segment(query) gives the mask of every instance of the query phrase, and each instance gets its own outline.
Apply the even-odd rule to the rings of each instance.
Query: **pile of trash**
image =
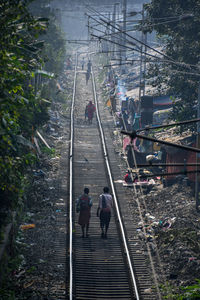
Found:
[[[144,223],[139,221],[137,231],[139,236],[144,242],[144,246],[147,241],[152,245],[156,245],[156,248],[161,261],[162,266],[160,266],[164,272],[166,281],[171,281],[170,284],[177,287],[195,284],[196,278],[200,278],[200,215],[198,211],[196,211],[194,195],[191,189],[178,184],[173,185],[168,187],[155,189],[145,196],[145,200],[147,212],[144,215]],[[155,247],[151,247],[151,249],[155,250]]]

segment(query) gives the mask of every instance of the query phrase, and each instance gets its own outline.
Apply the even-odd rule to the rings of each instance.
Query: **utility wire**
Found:
[[[195,173],[200,172],[200,170],[190,170],[192,171],[188,170],[188,172],[186,169],[185,171],[171,172],[167,173],[153,174],[144,174],[140,175],[140,178],[155,177],[169,176],[172,175],[178,175],[182,174],[185,175],[189,173],[192,174],[190,173]]]
[[[180,19],[175,20],[177,19],[174,20],[171,20],[163,22],[151,24],[144,26],[146,25],[143,25],[139,28],[146,29],[144,28],[154,27],[154,26],[166,24],[179,21],[184,20],[184,18]]]
[[[106,18],[110,21],[108,22],[105,20],[101,18],[99,18],[103,23],[98,22],[100,24],[106,26],[103,24],[104,23],[108,23],[107,24],[113,28],[118,30],[122,33],[123,33],[132,39],[152,50],[165,57],[169,60],[169,62],[177,63],[183,66],[184,67],[191,68],[191,66],[198,67],[196,66],[183,63],[177,62],[169,57],[163,53],[154,48],[139,40],[126,33],[126,31],[121,30],[113,25],[112,25],[110,20],[108,18]],[[97,11],[93,9],[94,11],[98,13]],[[150,54],[146,53],[144,54],[148,55]],[[104,38],[102,37],[97,37],[100,38]],[[129,40],[126,41],[130,42]],[[101,15],[100,12],[99,15]],[[97,21],[96,18],[95,21]],[[137,51],[134,49],[133,49],[133,50]],[[121,46],[123,46],[122,44]]]
[[[169,124],[162,125],[151,127],[147,126],[144,128],[136,130],[136,132],[146,131],[147,130],[153,130],[157,129],[170,127],[172,126],[176,126],[183,125],[196,122],[200,122],[200,119],[191,119],[193,120],[188,120],[180,122],[176,122]]]
[[[102,37],[96,36],[98,35],[91,34],[91,36],[93,36],[100,40],[102,40],[101,39],[109,42],[120,46],[130,50],[138,52],[143,54],[160,60],[160,62],[166,62],[177,65],[181,67],[188,67],[187,65],[174,61],[166,60],[162,60],[158,57],[154,55],[147,52],[141,51],[135,48],[130,47],[108,39]],[[188,75],[200,76],[200,74],[198,73],[187,72],[175,70],[173,70],[173,72],[180,73]],[[146,62],[154,63],[154,61],[148,61]],[[156,62],[159,63],[159,61]]]
[[[165,63],[169,63],[177,65],[181,67],[188,67],[188,66],[197,68],[197,66],[192,64],[186,64],[175,61],[167,60],[161,60],[162,59],[156,56],[152,55],[151,56],[148,52],[144,52],[139,49],[140,50],[132,49],[133,50],[141,53],[145,55],[148,55],[157,59],[158,60],[157,63],[161,63],[159,62]],[[131,43],[130,44],[135,46],[138,47],[137,45],[133,43],[128,40],[126,40],[127,43]],[[115,32],[115,33],[104,35],[104,37],[107,36],[111,36],[112,34],[116,34],[120,32]],[[200,74],[194,73],[188,73],[186,74],[197,75],[197,76]],[[150,61],[146,60],[146,62],[155,63],[156,63],[156,61]],[[100,30],[95,29],[93,29],[103,33],[106,33]],[[118,40],[122,40],[121,39],[120,37],[114,37],[117,38]],[[114,42],[110,40],[106,40],[108,41],[112,43]],[[121,46],[126,47],[125,45],[119,44]],[[180,71],[174,70],[177,72],[182,72]],[[91,28],[93,28],[92,26]],[[183,73],[185,73],[184,71]]]
[[[153,167],[165,167],[176,166],[180,166],[181,168],[181,166],[185,167],[192,166],[200,166],[200,163],[158,163],[160,162],[156,163],[156,161],[153,165],[153,163],[145,164],[138,164],[137,167],[146,167],[144,168]]]
[[[108,65],[104,65],[103,68],[105,68],[115,66],[119,66],[124,65],[133,64],[129,62],[130,63],[126,63],[114,64],[110,65],[112,64]]]
[[[164,144],[170,146],[171,146],[185,150],[190,151],[197,153],[200,153],[200,149],[194,147],[184,146],[186,145],[181,145],[170,142],[169,142],[146,136],[137,134],[136,131],[129,132],[127,131],[121,130],[121,133],[127,135],[129,135],[131,139],[139,138],[154,142]]]
[[[101,33],[105,33],[105,32],[99,29],[95,28],[92,27],[88,25],[86,26],[91,29],[92,28],[92,29]]]
[[[102,39],[106,41],[108,41],[115,44],[125,48],[128,49],[132,50],[133,51],[139,52],[145,54],[154,58],[158,58],[157,59],[159,58],[154,55],[148,53],[142,52],[139,50],[125,45],[112,41],[111,41],[108,39],[102,37],[96,36],[98,35],[91,34],[91,36],[93,36],[100,40]]]
[[[125,32],[125,31],[119,29],[113,25],[106,21],[101,18],[100,19],[101,21],[105,23],[110,25],[112,28],[117,29],[122,33],[129,37],[137,42],[138,42],[142,45],[150,49],[159,54],[163,56],[171,61],[175,61],[163,53],[154,48],[139,40],[134,37],[133,37]]]

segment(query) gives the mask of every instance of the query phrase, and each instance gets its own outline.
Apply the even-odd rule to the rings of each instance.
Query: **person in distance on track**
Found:
[[[88,105],[86,105],[85,110],[85,121],[87,124],[88,118]]]
[[[81,61],[81,67],[83,71],[84,69],[84,65],[85,63],[84,56]]]
[[[99,197],[99,203],[97,211],[97,217],[100,217],[101,236],[101,238],[107,238],[107,232],[108,230],[111,217],[111,210],[113,206],[113,201],[112,197],[109,193],[109,189],[108,187],[104,187],[103,190],[103,195],[102,193]],[[100,215],[99,213],[100,210]],[[105,227],[105,231],[104,229]]]
[[[94,118],[94,113],[96,110],[95,105],[91,102],[93,101],[89,101],[89,104],[87,106],[87,111],[88,123],[91,124],[92,124],[93,116]]]
[[[89,223],[91,214],[92,200],[90,196],[89,195],[89,190],[88,188],[84,188],[84,193],[81,195],[79,197],[76,202],[76,211],[79,212],[79,217],[78,222],[81,227],[82,231],[82,238],[87,237],[89,236],[88,232],[89,228]],[[86,231],[85,233],[85,229],[86,227]]]
[[[90,72],[87,70],[86,74],[85,72],[86,76],[86,84],[87,86],[90,76]]]
[[[91,70],[92,64],[90,60],[89,60],[87,64],[87,70],[90,74]]]
[[[90,77],[92,64],[90,60],[89,60],[87,64],[86,80],[86,86],[88,83],[88,81]]]

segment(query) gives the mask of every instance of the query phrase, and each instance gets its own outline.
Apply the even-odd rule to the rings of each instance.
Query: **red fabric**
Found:
[[[91,216],[90,211],[90,206],[89,208],[83,211],[80,211],[78,222],[78,224],[82,226],[85,225],[89,224],[90,216]]]
[[[78,222],[81,226],[89,224],[90,216],[91,214],[90,213],[91,207],[89,206],[90,200],[88,196],[87,198],[84,194],[81,198],[80,205],[80,212]],[[85,204],[83,207],[83,202],[85,202]]]
[[[129,137],[125,137],[123,140],[123,150],[126,150],[126,148],[130,143],[131,142],[131,138]],[[133,140],[133,149],[137,151],[138,151],[138,149],[136,145],[136,142],[137,138]]]
[[[94,105],[95,104],[88,104],[87,108],[88,114],[88,118],[90,121],[93,117],[93,115],[96,109]]]
[[[124,178],[124,181],[127,183],[131,183],[132,181],[131,175],[127,173]]]

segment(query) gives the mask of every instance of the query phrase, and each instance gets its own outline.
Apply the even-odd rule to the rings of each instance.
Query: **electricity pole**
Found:
[[[115,55],[114,53],[115,49],[115,43],[114,45],[115,39],[115,32],[116,16],[116,2],[114,5],[112,17],[112,25],[113,23],[112,32],[112,39],[111,37],[112,43],[112,49],[113,53],[112,56],[114,59]]]
[[[140,61],[140,74],[139,89],[139,104],[141,108],[141,94],[143,82],[142,78],[143,80],[143,44],[142,45],[141,43],[140,50],[141,48]],[[144,22],[143,23],[144,19],[144,7],[142,10],[142,26]],[[144,33],[143,35],[143,31],[142,29],[141,38],[141,42],[143,43],[144,41],[143,42]],[[144,95],[144,89],[143,91],[143,97]]]
[[[122,63],[125,63],[126,59],[126,47],[125,49],[126,41],[126,21],[127,5],[127,0],[123,0],[123,7],[122,11],[123,17],[123,38],[122,36],[123,40],[123,47],[124,45],[123,50],[123,56]],[[126,71],[125,64],[121,67],[123,68],[123,72],[121,73],[125,73]]]
[[[198,171],[197,173],[196,171],[195,186],[195,191],[196,207],[197,211],[199,209],[200,201],[199,181],[200,180]],[[200,124],[198,121],[197,124],[197,135],[196,144],[196,148],[200,148]],[[200,84],[199,82],[198,93],[198,97],[197,114],[197,118],[199,118],[200,116]],[[200,153],[196,153],[196,163],[198,164],[200,161]],[[198,165],[196,165],[196,170],[198,170]]]

